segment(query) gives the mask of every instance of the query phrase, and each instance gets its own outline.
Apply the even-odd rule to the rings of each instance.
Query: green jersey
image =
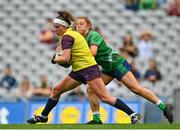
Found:
[[[105,41],[99,33],[94,31],[89,31],[86,37],[85,38],[89,46],[94,45],[98,46],[97,55],[96,53],[95,59],[97,63],[101,66],[103,70],[108,71],[110,71],[116,68],[122,63],[125,61],[125,58],[120,56],[118,51],[113,50]]]

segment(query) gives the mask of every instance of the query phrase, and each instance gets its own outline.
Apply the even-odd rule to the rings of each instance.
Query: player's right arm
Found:
[[[98,46],[94,44],[93,43],[90,47],[90,50],[94,57],[96,56],[98,48]]]
[[[55,63],[62,64],[69,63],[71,58],[71,49],[74,43],[74,38],[68,35],[64,35],[62,38],[61,44],[62,46],[63,54],[58,56],[55,56],[54,61]]]
[[[99,33],[93,31],[88,41],[89,43],[88,42],[91,52],[93,54],[94,58],[97,54],[98,49],[102,41],[102,38]]]
[[[54,62],[61,64],[64,64],[69,62],[70,60],[70,55],[71,49],[65,49],[64,51],[63,49],[63,54],[61,55],[59,55],[54,58]]]

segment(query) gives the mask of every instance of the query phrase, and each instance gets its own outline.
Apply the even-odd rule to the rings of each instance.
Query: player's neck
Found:
[[[84,34],[83,36],[86,37],[88,34],[89,30],[87,30]]]

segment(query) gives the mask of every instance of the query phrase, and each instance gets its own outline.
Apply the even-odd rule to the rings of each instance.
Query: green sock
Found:
[[[93,114],[93,120],[95,120],[97,122],[101,121],[100,120],[100,114]]]
[[[166,107],[167,107],[166,104],[165,104],[162,102],[160,102],[160,104],[158,106],[163,112]]]

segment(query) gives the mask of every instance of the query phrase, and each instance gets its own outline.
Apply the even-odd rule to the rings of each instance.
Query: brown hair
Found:
[[[60,10],[62,11],[58,11],[58,15],[59,16],[55,17],[63,20],[69,24],[70,26],[73,20],[74,22],[75,20],[75,19],[73,15],[69,12],[68,11]]]
[[[84,19],[89,26],[90,26],[90,31],[92,27],[92,24],[89,18],[85,16],[81,16],[76,19],[76,20],[80,19]]]
[[[127,34],[127,35],[123,36],[123,43],[125,46],[129,44],[128,43],[126,40],[126,38],[128,35],[131,39],[129,42],[130,45],[132,45],[134,44],[133,38],[131,34]]]

